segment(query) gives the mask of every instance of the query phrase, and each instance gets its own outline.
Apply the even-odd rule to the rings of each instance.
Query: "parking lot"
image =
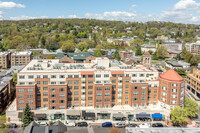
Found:
[[[108,133],[111,128],[109,127],[103,127],[96,125],[92,125],[94,126],[82,127],[68,127],[68,133]],[[123,132],[121,133],[125,133],[125,128],[120,128],[120,130]]]

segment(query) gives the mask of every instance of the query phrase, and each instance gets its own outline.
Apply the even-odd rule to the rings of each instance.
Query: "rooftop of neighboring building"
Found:
[[[11,81],[13,77],[8,75],[9,76],[7,76],[0,78],[0,92],[10,81],[10,79]]]
[[[174,81],[179,82],[184,81],[184,80],[177,72],[172,69],[169,69],[169,70],[159,75],[160,78],[170,81]]]
[[[33,122],[28,125],[25,129],[24,132],[27,133],[51,133],[49,132],[54,133],[67,133],[67,126],[62,123],[63,122],[57,121],[52,125],[46,126],[42,126],[33,121]]]
[[[174,67],[182,67],[181,63],[180,65],[176,60],[172,60],[170,61],[166,61],[166,63],[172,65]]]
[[[178,61],[179,64],[183,66],[190,66],[192,64],[182,61]]]
[[[108,58],[104,57],[100,57],[93,60],[92,59],[91,63],[59,63],[59,59],[54,59],[50,60],[46,59],[40,60],[33,59],[30,63],[21,70],[20,73],[27,72],[76,72],[101,70],[108,71],[127,71],[150,72],[157,72],[157,70],[155,68],[151,67],[152,68],[147,68],[141,65],[139,65],[135,67],[128,65],[122,62],[118,62],[117,66],[113,64],[117,64],[113,61],[110,61]]]
[[[141,45],[141,47],[146,48],[156,48],[156,46],[155,45],[147,44],[143,44],[145,45]]]
[[[17,51],[11,54],[14,55],[31,55],[32,53],[32,51],[27,50],[25,51]]]
[[[4,52],[0,52],[0,56],[5,55],[7,55],[11,52],[5,51]]]

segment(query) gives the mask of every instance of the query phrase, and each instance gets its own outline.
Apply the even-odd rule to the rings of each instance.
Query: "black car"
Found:
[[[9,128],[17,128],[17,125],[15,123],[11,123],[9,126]]]
[[[156,123],[152,124],[152,127],[164,127],[163,124],[159,123]]]
[[[132,123],[127,126],[128,127],[138,127],[138,125],[133,123]]]
[[[88,126],[87,122],[78,122],[77,126],[78,125],[80,127],[87,127]]]

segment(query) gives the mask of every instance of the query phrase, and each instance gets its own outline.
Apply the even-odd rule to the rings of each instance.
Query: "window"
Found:
[[[43,84],[48,84],[48,81],[43,81]]]
[[[88,83],[93,83],[93,80],[88,80]]]
[[[79,92],[74,92],[74,95],[79,95]]]
[[[102,96],[102,93],[97,93],[96,96]]]
[[[21,104],[24,104],[24,101],[20,101],[17,103]]]
[[[80,99],[78,97],[74,97],[74,101],[78,101]]]
[[[172,100],[171,103],[172,104],[177,104],[177,101],[176,100]]]
[[[157,93],[157,89],[154,89],[154,93]]]
[[[65,78],[65,75],[60,75],[59,78]]]
[[[75,79],[74,84],[79,84],[79,82],[80,81],[76,80]]]
[[[128,99],[128,96],[125,96],[125,99]]]
[[[161,89],[166,91],[168,89],[165,87],[161,87],[163,88]]]
[[[24,92],[24,89],[18,89],[18,92]]]
[[[101,78],[101,76],[102,75],[98,74],[97,73],[96,78]]]
[[[29,75],[28,78],[29,79],[33,79],[35,77],[33,75]]]
[[[41,90],[41,87],[37,87],[38,90]]]
[[[137,77],[137,74],[132,74],[132,77]]]
[[[68,89],[72,89],[72,86],[68,86]]]
[[[139,88],[136,86],[133,88],[136,90]]]
[[[18,95],[18,98],[24,98],[24,95]]]
[[[24,107],[19,107],[19,110],[24,110]]]
[[[68,92],[68,95],[72,95],[72,92]]]
[[[65,97],[65,94],[60,94],[59,97]]]
[[[141,92],[141,95],[145,95],[147,93],[145,92]]]
[[[103,90],[102,89],[101,87],[97,87],[98,92],[99,90]]]
[[[68,98],[68,101],[72,101],[72,98]]]
[[[109,99],[105,99],[105,102],[109,102],[111,100]]]
[[[43,87],[43,90],[48,90],[48,87]]]
[[[19,78],[20,79],[25,79],[25,76],[24,75],[20,75]]]
[[[177,84],[172,84],[173,87],[177,87],[179,85]]]
[[[43,78],[48,78],[48,75],[43,75]]]
[[[79,103],[74,103],[75,108],[76,107],[79,106]]]
[[[22,85],[25,85],[25,82],[21,82],[18,84]]]
[[[28,104],[33,104],[33,101],[28,101]]]
[[[88,97],[88,100],[92,100],[94,98],[92,97]]]
[[[56,109],[56,107],[55,106],[51,106],[51,109]]]
[[[74,78],[79,78],[79,75],[74,75]]]
[[[27,92],[33,92],[33,89],[28,89]]]
[[[65,106],[59,106],[59,109],[65,109]]]
[[[92,78],[94,76],[92,75],[88,75],[89,78]]]
[[[72,75],[68,75],[68,78],[72,78]]]
[[[97,84],[101,83],[101,81],[96,81]]]
[[[27,98],[33,98],[33,95],[27,95]]]
[[[125,93],[128,94],[128,90],[126,90]]]
[[[51,92],[56,92],[56,90],[57,89],[53,88],[52,87]]]
[[[65,84],[65,82],[60,82],[60,84]]]
[[[158,95],[154,95],[154,98],[158,97],[156,96]]]
[[[112,80],[112,83],[116,83],[116,80]]]
[[[66,90],[63,88],[59,88],[60,93],[61,92],[64,92]]]
[[[133,95],[138,95],[138,92],[134,92]]]
[[[116,85],[112,85],[113,90],[115,87],[116,89]]]
[[[37,84],[40,84],[40,81],[37,81]]]
[[[90,95],[94,93],[92,91],[88,91],[88,95]]]
[[[110,93],[105,93],[105,96],[110,96]]]
[[[141,100],[145,100],[145,97],[142,97]]]
[[[107,77],[109,77],[109,74],[104,74],[105,79]]]
[[[110,90],[110,87],[105,87],[105,90]]]
[[[68,81],[68,84],[72,84],[72,81]]]
[[[128,101],[125,101],[125,104],[128,104]]]
[[[144,90],[145,88],[146,90],[146,86],[144,86],[140,88]]]
[[[139,99],[137,98],[133,98],[134,101],[137,101]]]
[[[54,94],[51,95],[52,99],[53,98],[57,96]]]
[[[140,74],[140,77],[144,77],[144,74]]]
[[[129,85],[125,85],[125,88],[129,88]]]
[[[43,96],[48,96],[48,93],[43,93]]]
[[[96,99],[96,102],[101,102],[103,100],[101,99]]]
[[[93,89],[93,86],[88,86],[88,89]]]
[[[172,89],[172,92],[177,92],[177,89]]]
[[[59,103],[65,103],[65,101],[63,100],[59,100]]]

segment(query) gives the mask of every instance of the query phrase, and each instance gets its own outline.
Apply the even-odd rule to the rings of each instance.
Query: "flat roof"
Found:
[[[13,55],[29,55],[33,52],[31,51],[18,51],[20,52],[15,52],[11,54]]]

